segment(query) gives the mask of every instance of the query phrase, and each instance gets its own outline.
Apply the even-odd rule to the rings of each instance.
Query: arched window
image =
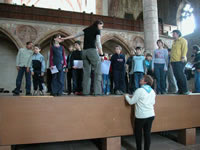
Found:
[[[195,28],[195,20],[193,12],[193,9],[190,4],[186,4],[183,8],[181,14],[181,16],[180,29],[184,37],[184,35],[187,35],[193,33]]]

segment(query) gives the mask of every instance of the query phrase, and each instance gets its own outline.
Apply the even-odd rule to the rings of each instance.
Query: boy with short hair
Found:
[[[82,61],[82,56],[81,41],[75,41],[74,48],[75,46],[75,50],[72,52],[70,62],[72,65],[72,70],[73,86],[73,91],[75,95],[82,95],[82,89],[83,91],[82,87],[83,73],[83,68],[76,68],[78,67],[74,66],[74,62],[75,60]]]
[[[134,73],[134,77],[135,89],[139,88],[140,87],[140,83],[139,85],[141,79],[142,79],[146,71],[145,62],[145,58],[142,54],[141,47],[136,47],[136,56],[133,57],[132,69],[133,70],[129,73],[132,74]]]
[[[37,95],[39,93],[37,93],[38,87],[39,85],[40,96],[44,95],[43,91],[43,87],[42,85],[44,82],[44,78],[43,80],[45,69],[45,60],[42,54],[40,54],[41,49],[39,45],[35,45],[34,48],[34,53],[32,57],[32,62],[31,71],[33,79],[33,83],[34,91],[33,95]]]
[[[31,42],[27,42],[26,44],[26,48],[23,48],[19,49],[16,60],[16,65],[18,72],[17,78],[16,81],[16,88],[11,92],[13,92],[13,96],[19,96],[20,92],[21,85],[24,73],[25,73],[26,81],[26,95],[29,96],[31,95],[31,75],[30,70],[32,57],[33,53],[32,49],[33,47],[33,43]]]
[[[124,93],[125,89],[125,58],[124,54],[121,54],[122,48],[122,47],[118,45],[118,46],[115,47],[115,53],[111,58],[111,64],[113,75],[114,82],[115,86],[115,94],[118,95],[122,95]]]

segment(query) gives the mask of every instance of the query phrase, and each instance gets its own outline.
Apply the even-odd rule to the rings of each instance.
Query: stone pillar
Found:
[[[194,9],[193,14],[194,14],[196,27],[195,30],[198,31],[193,33],[198,33],[199,35],[200,29],[200,14],[199,16],[200,12],[200,1],[198,0],[192,0],[190,3],[192,8]]]
[[[103,8],[102,12],[103,11],[102,15],[107,16],[108,16],[108,0],[103,0],[103,5],[102,3],[103,7],[102,10]]]
[[[158,47],[156,43],[159,38],[159,34],[158,19],[158,15],[157,0],[143,0],[143,11],[144,27],[144,31],[145,49],[146,51],[151,52]]]

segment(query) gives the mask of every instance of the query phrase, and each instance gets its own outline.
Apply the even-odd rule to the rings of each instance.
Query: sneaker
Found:
[[[38,92],[40,93],[40,96],[44,96],[44,92],[42,91]]]
[[[118,90],[116,90],[115,95],[121,95],[121,92]]]
[[[188,92],[183,93],[183,95],[190,95],[192,93],[190,91],[186,91]]]
[[[110,95],[110,92],[107,92],[106,95]]]
[[[15,92],[15,94],[13,91],[13,96],[19,96],[20,94]]]
[[[26,93],[26,96],[32,96],[32,94],[30,93]]]
[[[37,96],[38,92],[37,94],[37,90],[34,90],[33,95],[33,96]]]
[[[121,96],[122,95],[125,93],[123,91],[119,91]]]

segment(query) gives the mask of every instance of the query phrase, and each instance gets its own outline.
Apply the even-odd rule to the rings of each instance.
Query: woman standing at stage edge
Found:
[[[101,37],[100,32],[103,28],[103,22],[99,20],[97,20],[90,26],[86,28],[81,32],[75,35],[72,35],[61,39],[65,40],[73,38],[78,38],[76,37],[84,36],[84,43],[82,55],[83,63],[83,87],[83,95],[89,95],[90,93],[91,77],[90,79],[91,73],[91,65],[94,69],[95,76],[94,79],[94,95],[101,95],[102,93],[101,83],[102,79],[101,72],[101,63],[100,56],[103,56],[103,54],[101,42]],[[97,50],[98,48],[98,52]]]
[[[153,81],[152,77],[148,75],[144,75],[144,76],[140,81],[141,88],[138,88],[135,92],[132,98],[128,97],[130,96],[126,94],[125,96],[125,100],[131,105],[135,104],[135,116],[134,131],[136,140],[136,144],[137,150],[142,150],[142,132],[144,135],[144,150],[148,150],[150,149],[151,139],[151,129],[155,114],[154,109],[154,107],[156,95],[154,91],[151,87],[153,83]]]

